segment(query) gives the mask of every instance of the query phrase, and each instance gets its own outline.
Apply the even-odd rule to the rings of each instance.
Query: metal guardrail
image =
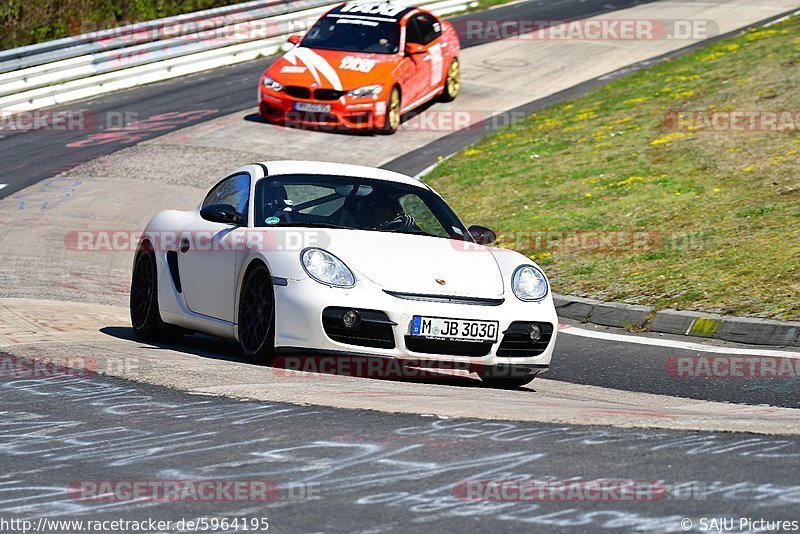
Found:
[[[271,55],[280,50],[289,34],[304,31],[325,11],[343,0],[259,0],[89,33],[0,52],[0,110],[26,111],[59,104]],[[456,12],[475,5],[475,0],[440,0],[421,6],[439,15]],[[413,0],[395,0],[400,5],[414,5]]]
[[[165,18],[102,30],[7,50],[0,51],[0,73],[57,61],[95,52],[124,46],[128,39],[118,39],[115,47],[114,39],[123,36],[140,38],[144,33],[158,28],[166,30],[180,31],[180,27],[190,28],[193,23],[197,24],[202,23],[204,28],[213,23],[234,17],[243,19],[247,17],[247,13],[272,5],[286,4],[286,0],[257,0],[243,3]],[[95,23],[99,21],[86,21],[86,23]],[[287,6],[286,12],[292,9]]]

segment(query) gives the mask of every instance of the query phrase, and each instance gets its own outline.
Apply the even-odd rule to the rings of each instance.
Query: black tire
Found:
[[[246,276],[243,284],[239,301],[238,328],[239,341],[243,353],[257,362],[266,364],[275,357],[274,342],[274,326],[275,322],[274,295],[274,290],[270,273],[264,265],[260,264],[250,270]]]
[[[449,66],[443,92],[439,97],[440,102],[452,102],[457,96],[460,90],[460,66],[458,58],[454,58]]]
[[[392,89],[386,103],[386,108],[385,121],[383,127],[379,132],[388,135],[395,133],[399,127],[401,122],[401,94],[399,88],[395,86]]]
[[[183,334],[181,330],[166,323],[160,317],[158,301],[158,286],[155,256],[151,250],[143,250],[137,254],[132,276],[130,295],[130,309],[131,323],[135,334],[138,339],[148,342],[160,341],[165,342],[174,342],[179,340]]]
[[[489,366],[482,368],[479,374],[483,383],[490,387],[501,389],[515,389],[526,385],[532,382],[539,373],[536,371],[529,371],[511,366]]]

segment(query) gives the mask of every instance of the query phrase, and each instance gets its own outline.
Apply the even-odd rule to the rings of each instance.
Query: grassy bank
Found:
[[[464,220],[493,227],[502,234],[502,244],[527,254],[545,267],[557,292],[654,306],[786,319],[800,319],[800,139],[799,124],[776,131],[727,131],[698,122],[675,122],[675,110],[715,111],[724,119],[729,111],[794,111],[800,111],[800,19],[796,18],[768,28],[746,32],[659,66],[622,78],[571,102],[549,108],[512,127],[492,135],[440,165],[425,179],[451,202]]]
[[[205,9],[238,3],[244,0],[118,0],[113,2],[106,0],[5,0],[0,5],[0,49],[6,49],[69,36],[80,33],[81,28],[92,28],[92,22],[101,28],[114,27],[124,21],[140,22]]]

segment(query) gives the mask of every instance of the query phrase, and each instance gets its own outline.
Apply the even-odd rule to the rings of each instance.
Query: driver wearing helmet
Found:
[[[371,198],[367,209],[367,213],[371,213],[371,222],[367,223],[374,229],[381,229],[393,227],[401,228],[406,227],[414,227],[416,222],[413,217],[405,213],[401,205],[396,199],[386,196]]]

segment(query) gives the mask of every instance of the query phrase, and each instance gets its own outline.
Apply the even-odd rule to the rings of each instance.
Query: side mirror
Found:
[[[405,48],[405,52],[407,56],[422,54],[426,52],[426,49],[424,45],[417,43],[406,43]]]
[[[293,45],[297,45],[302,39],[302,36],[298,34],[293,34],[288,37],[288,42]]]
[[[234,207],[226,204],[214,204],[201,209],[200,216],[204,219],[213,222],[225,224],[232,224],[238,226],[243,226],[247,223],[242,216],[236,211]]]
[[[468,232],[475,242],[481,245],[488,245],[496,241],[497,237],[495,232],[485,227],[477,225],[473,225],[468,228]]]

